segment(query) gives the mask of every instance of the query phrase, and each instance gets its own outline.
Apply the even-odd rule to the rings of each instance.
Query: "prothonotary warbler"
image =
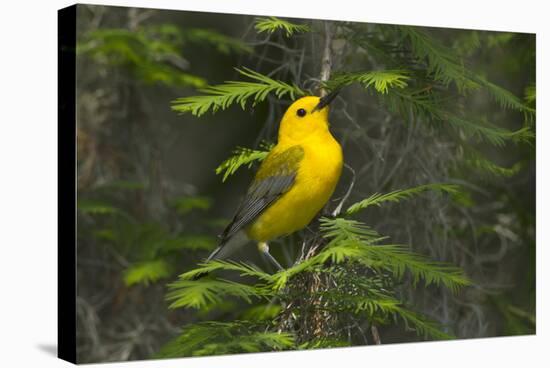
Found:
[[[247,192],[230,223],[221,235],[220,245],[206,260],[224,258],[229,254],[233,240],[243,229],[248,238],[257,242],[259,249],[276,267],[283,269],[269,252],[268,242],[278,237],[290,234],[307,226],[324,206],[332,195],[341,175],[343,163],[343,155],[341,147],[329,131],[329,105],[339,91],[334,91],[322,97],[310,96],[299,98],[286,111],[281,121],[278,134],[278,141],[260,166]]]

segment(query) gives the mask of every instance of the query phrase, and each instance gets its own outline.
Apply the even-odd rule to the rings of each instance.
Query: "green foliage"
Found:
[[[506,141],[528,143],[532,141],[534,137],[532,130],[529,127],[525,126],[515,131],[511,131],[494,125],[484,120],[480,120],[475,122],[451,115],[447,115],[447,121],[458,130],[466,133],[468,137],[472,137],[485,142],[490,143],[496,146],[504,146]]]
[[[404,275],[405,271],[409,271],[413,277],[413,284],[416,284],[421,278],[426,285],[434,284],[439,285],[443,285],[454,292],[458,292],[460,288],[472,284],[464,275],[463,271],[459,268],[446,265],[439,262],[431,262],[426,257],[412,253],[408,247],[400,245],[384,245],[364,245],[356,258],[360,262],[377,267],[382,267],[390,270],[394,273],[395,277],[400,278]],[[344,250],[348,248],[361,246],[355,240],[348,243],[342,243],[338,247]]]
[[[533,83],[533,85],[530,85],[525,88],[524,95],[525,101],[529,104],[534,104],[536,101],[536,87]]]
[[[257,326],[245,321],[235,321],[233,322],[206,322],[194,324],[184,328],[181,335],[171,342],[166,345],[156,356],[158,358],[170,358],[186,356],[204,356],[239,353],[246,352],[255,352],[279,350],[284,350],[290,348],[294,345],[294,340],[291,334],[265,331],[258,331]]]
[[[275,94],[276,97],[281,98],[287,95],[292,99],[305,94],[298,86],[289,84],[272,79],[266,76],[244,67],[243,69],[235,69],[242,75],[254,81],[255,82],[237,81],[228,81],[223,84],[207,87],[200,90],[204,95],[179,98],[173,101],[172,108],[173,110],[181,113],[190,112],[194,115],[199,117],[209,111],[214,112],[220,110],[224,110],[235,103],[239,104],[244,110],[249,99],[253,100],[252,105],[265,100],[270,93]]]
[[[255,150],[242,147],[238,147],[233,151],[233,155],[219,165],[215,170],[216,174],[223,174],[222,182],[225,182],[229,176],[233,175],[241,166],[246,165],[249,169],[254,162],[261,161],[265,159],[273,146],[273,144],[263,143],[260,150]]]
[[[468,90],[475,90],[484,87],[495,100],[498,103],[504,108],[511,108],[529,114],[533,114],[534,110],[525,105],[522,101],[510,92],[478,75],[475,74],[465,66],[461,57],[448,48],[442,45],[417,27],[401,26],[397,29],[402,35],[410,41],[414,53],[421,60],[427,60],[427,72],[432,75],[435,80],[440,82],[447,86],[453,82],[462,93]]]
[[[186,196],[184,197],[180,197],[174,200],[173,200],[172,204],[177,211],[181,214],[184,215],[191,211],[195,209],[207,210],[211,207],[212,203],[211,198],[203,196]]]
[[[512,301],[504,295],[500,294],[491,297],[491,302],[496,306],[497,310],[506,323],[504,325],[505,329],[504,333],[507,335],[519,335],[534,334],[536,330],[536,315],[534,306],[531,306],[528,310],[520,308]]]
[[[381,100],[388,106],[391,111],[398,112],[406,119],[410,119],[412,112],[415,117],[438,123],[440,127],[448,124],[458,132],[460,137],[467,139],[471,138],[498,146],[503,146],[507,141],[516,142],[531,142],[534,136],[530,128],[523,127],[514,132],[497,126],[482,118],[468,118],[454,112],[448,105],[448,101],[440,97],[438,93],[434,92],[434,85],[441,84],[446,87],[451,83],[455,84],[462,93],[483,88],[503,107],[517,110],[525,113],[529,120],[534,111],[511,93],[480,76],[474,74],[463,65],[459,56],[430,37],[425,33],[414,27],[403,26],[397,28],[402,35],[410,41],[414,52],[418,59],[427,61],[427,67],[426,72],[429,78],[433,78],[433,84],[417,88],[411,86],[423,80],[405,70],[386,70],[351,73],[337,73],[327,84],[331,89],[357,82],[363,85],[367,89],[371,87],[381,95]]]
[[[92,219],[91,239],[95,239],[97,247],[103,246],[109,254],[115,254],[117,261],[124,266],[120,270],[120,277],[127,287],[137,285],[150,286],[172,276],[177,269],[183,256],[188,257],[192,255],[213,250],[217,246],[218,240],[215,236],[201,234],[199,225],[203,220],[201,215],[205,215],[212,204],[211,198],[203,196],[188,196],[176,198],[171,201],[175,212],[179,212],[178,222],[183,223],[192,210],[199,209],[201,213],[193,215],[194,230],[190,229],[184,232],[180,230],[173,231],[166,223],[161,223],[146,217],[142,218],[141,209],[135,210],[135,195],[142,195],[143,185],[132,181],[117,180],[105,183],[92,192],[91,198],[79,198],[78,205],[79,212]],[[80,222],[83,227],[88,224]],[[130,193],[131,197],[126,197]]]
[[[428,184],[402,190],[397,190],[384,194],[376,193],[365,199],[350,206],[346,211],[346,215],[352,215],[372,205],[380,206],[384,202],[400,202],[401,200],[410,198],[429,190],[451,193],[452,194],[458,192],[458,185],[439,183],[437,184]]]
[[[525,126],[515,131],[511,131],[494,125],[484,120],[478,119],[475,121],[462,117],[445,108],[445,101],[438,99],[431,94],[422,90],[416,91],[400,91],[390,90],[390,92],[383,100],[388,106],[393,111],[399,112],[402,116],[409,116],[411,112],[416,116],[433,122],[437,122],[439,127],[445,127],[446,123],[458,132],[461,139],[467,139],[472,138],[482,142],[486,142],[496,146],[502,146],[508,141],[519,143],[531,142],[534,136],[532,131],[529,127]]]
[[[251,307],[246,310],[242,315],[242,320],[257,321],[265,321],[272,320],[282,311],[282,307],[280,305],[272,304],[260,304]]]
[[[384,292],[370,288],[363,288],[360,284],[355,293],[336,291],[329,294],[331,302],[335,303],[338,309],[342,312],[352,313],[359,316],[366,315],[369,319],[376,315],[378,320],[392,320],[396,323],[400,322],[404,323],[406,328],[414,331],[419,335],[425,338],[431,337],[439,340],[446,339],[452,339],[453,336],[442,331],[442,326],[427,318],[404,307],[400,301]]]
[[[178,277],[182,280],[191,280],[202,274],[208,274],[217,271],[223,270],[237,272],[241,276],[248,276],[255,277],[261,280],[268,281],[272,280],[272,276],[256,267],[245,263],[240,263],[232,261],[216,260],[199,264],[197,268],[182,274]]]
[[[497,32],[499,33],[488,34],[487,39],[488,47],[493,48],[502,46],[510,42],[514,37],[514,33],[508,32]]]
[[[183,274],[173,283],[167,296],[172,308],[192,308],[210,312],[230,301],[240,302],[237,316],[248,323],[246,333],[234,337],[235,341],[248,341],[247,336],[256,332],[269,333],[289,331],[287,348],[311,348],[352,344],[341,331],[335,328],[326,336],[312,336],[308,331],[305,335],[298,330],[317,318],[325,319],[334,325],[365,321],[370,325],[399,324],[425,338],[444,339],[454,338],[448,328],[413,310],[402,298],[401,288],[422,286],[452,291],[453,297],[473,283],[460,268],[414,252],[409,245],[393,244],[375,230],[361,222],[347,218],[369,207],[400,202],[430,191],[449,195],[456,206],[468,207],[475,204],[470,195],[452,184],[436,183],[398,190],[384,194],[376,193],[350,206],[340,218],[320,218],[320,226],[313,239],[306,238],[315,251],[303,256],[292,266],[271,275],[248,263],[217,260],[202,264]],[[526,104],[510,92],[473,72],[455,51],[470,55],[478,50],[482,41],[477,33],[470,33],[454,42],[455,50],[446,47],[428,33],[414,27],[390,27],[377,41],[371,33],[357,42],[373,53],[368,58],[387,58],[370,63],[374,70],[353,72],[332,71],[332,78],[323,85],[331,90],[356,83],[380,98],[390,113],[398,113],[413,126],[419,121],[427,122],[437,134],[446,134],[454,140],[453,147],[460,157],[457,167],[465,166],[496,175],[511,176],[519,171],[521,163],[506,169],[490,161],[472,147],[471,141],[503,148],[508,143],[531,143],[535,135],[528,124],[514,131],[493,124],[486,118],[464,109],[461,103],[475,93],[485,93],[502,108],[522,112],[528,121],[535,112],[530,106],[535,100],[534,90],[526,90]],[[302,96],[304,92],[295,85],[286,84],[249,69],[237,70],[252,82],[233,81],[203,89],[203,95],[180,98],[173,103],[173,110],[181,112],[190,112],[196,116],[225,109],[236,103],[244,109],[251,100],[252,105],[265,100],[271,92],[278,98]],[[224,182],[242,166],[250,167],[267,156],[271,148],[265,146],[260,149],[237,148],[216,170]],[[300,31],[275,18],[258,18],[254,24],[258,32],[286,31],[287,37]],[[205,346],[209,344],[194,345],[199,335],[187,335],[184,329],[178,346]],[[240,345],[235,351],[262,351],[258,345],[247,349]],[[385,43],[385,37],[399,35],[397,44]],[[178,352],[173,356],[193,354],[191,350]],[[215,278],[218,273],[236,278]],[[249,305],[243,313],[241,305]],[[207,273],[207,278],[195,279]],[[321,288],[311,287],[318,282]]]
[[[404,276],[405,271],[409,271],[413,277],[413,286],[422,278],[427,286],[431,284],[442,285],[455,292],[471,283],[459,268],[453,267],[440,262],[433,262],[423,256],[414,253],[404,246],[400,245],[381,245],[377,243],[383,239],[378,234],[359,222],[342,218],[334,219],[321,219],[321,230],[324,236],[332,241],[317,255],[324,259],[330,259],[337,263],[347,258],[361,263],[369,267],[380,267],[391,271],[398,280]],[[419,187],[407,192],[403,191],[399,194],[394,194],[390,201],[397,201],[401,198],[407,198],[422,190],[413,191]]]
[[[334,316],[354,315],[378,323],[402,322],[408,328],[427,338],[444,339],[453,338],[450,334],[443,332],[438,324],[407,308],[387,285],[392,280],[403,282],[408,274],[414,287],[422,279],[425,285],[433,284],[455,292],[471,283],[459,268],[436,262],[410,251],[408,247],[390,244],[380,244],[385,238],[367,226],[357,221],[341,218],[321,218],[320,232],[326,242],[318,253],[291,267],[273,274],[269,274],[252,265],[240,262],[216,260],[201,264],[196,268],[181,275],[178,280],[169,284],[170,292],[166,295],[172,309],[180,307],[211,310],[231,298],[235,298],[253,306],[240,316],[246,321],[264,324],[256,327],[255,332],[275,334],[272,323],[282,318],[284,311],[283,304],[273,304],[275,300],[291,300],[307,292],[303,288],[303,279],[309,275],[316,274],[333,278],[337,287],[310,294],[311,298],[321,298],[324,310],[331,311]],[[162,351],[171,351],[174,355],[202,354],[200,347],[208,346],[198,335],[188,334],[185,329],[179,338],[165,347]],[[369,205],[401,200],[430,189],[456,193],[456,187],[445,184],[434,184],[391,193],[383,197],[379,196],[372,200]],[[339,338],[321,338],[294,344],[295,339],[288,333],[288,348],[312,348],[343,343]],[[225,279],[195,278],[200,275],[208,274],[212,275],[221,271],[239,274],[239,281],[230,281]],[[239,344],[235,352],[262,351],[260,346],[249,347],[256,350],[248,350]],[[297,303],[293,310],[294,315],[299,316],[306,313]],[[247,341],[248,333],[243,336],[234,336],[235,341]],[[181,346],[194,346],[196,349],[181,350]],[[202,329],[201,324],[188,327]],[[269,299],[269,304],[258,303]]]
[[[404,88],[408,86],[407,82],[410,78],[404,70],[378,70],[376,71],[349,73],[341,73],[334,76],[328,83],[329,86],[342,86],[351,84],[355,82],[360,83],[366,88],[374,87],[376,91],[382,94],[387,94],[390,87],[391,88]]]
[[[208,29],[182,29],[172,24],[162,24],[143,27],[136,30],[131,30],[120,28],[107,28],[95,30],[87,33],[79,42],[77,51],[81,55],[87,55],[93,58],[97,63],[126,67],[134,76],[147,83],[160,83],[165,85],[186,86],[201,88],[207,85],[205,79],[187,72],[190,63],[185,59],[184,53],[188,44],[196,44],[208,46],[223,54],[238,53],[250,53],[252,49],[242,41]]]
[[[470,56],[477,50],[481,47],[482,43],[480,36],[480,32],[476,31],[471,31],[462,34],[453,41],[452,49],[456,51],[457,54],[461,55]]]
[[[329,338],[316,338],[309,341],[307,341],[297,347],[299,349],[312,349],[331,348],[346,347],[350,346],[350,342],[345,340]]]
[[[480,84],[484,86],[494,99],[498,103],[504,108],[512,109],[524,112],[530,119],[535,112],[533,108],[529,107],[522,102],[519,98],[509,91],[491,82],[480,76],[475,77]]]
[[[124,29],[101,29],[89,32],[78,45],[77,52],[81,55],[87,55],[93,58],[96,62],[109,65],[122,66],[128,68],[136,77],[147,83],[161,83],[167,85],[181,85],[199,88],[206,86],[206,81],[202,78],[183,71],[188,63],[180,52],[180,45],[173,40],[175,29],[168,32],[166,30],[153,27],[140,29],[136,31],[132,31]]]
[[[108,215],[119,214],[122,212],[117,208],[110,204],[100,201],[82,199],[78,201],[77,206],[78,210],[83,213],[97,215]]]
[[[169,265],[164,259],[159,259],[153,261],[145,262],[133,265],[126,269],[123,275],[124,281],[127,286],[131,286],[137,284],[143,284],[147,286],[171,275],[171,270]]]
[[[440,325],[432,321],[421,315],[410,310],[404,308],[398,305],[393,305],[394,313],[394,319],[400,319],[404,322],[406,326],[415,331],[416,333],[425,337],[430,336],[436,339],[445,340],[454,338],[454,336],[450,334],[443,332]]]
[[[212,236],[206,235],[195,235],[185,234],[187,235],[178,236],[173,238],[167,239],[163,242],[162,251],[186,250],[199,251],[197,250],[211,251],[216,247],[218,240],[217,238]]]
[[[310,31],[310,27],[305,24],[296,24],[274,17],[267,18],[256,18],[255,21],[255,26],[254,26],[258,33],[265,32],[271,34],[278,30],[281,30],[285,32],[286,37],[289,37],[296,33],[302,33]]]
[[[410,41],[414,54],[421,60],[427,60],[427,72],[433,75],[434,79],[440,81],[445,85],[449,85],[451,83],[455,83],[459,90],[474,89],[481,87],[478,83],[467,76],[467,70],[461,59],[450,50],[437,42],[427,34],[416,27],[402,26],[397,29],[405,37]]]
[[[185,307],[199,309],[207,307],[213,304],[215,305],[221,303],[226,297],[231,296],[240,298],[244,300],[248,303],[252,303],[252,298],[260,298],[264,295],[261,290],[252,286],[226,280],[215,280],[205,279],[198,281],[192,281],[182,278],[181,279],[169,284],[170,291],[167,295],[167,300],[171,302],[170,308]]]
[[[509,327],[511,334],[522,334],[531,333],[535,331],[536,325],[536,318],[535,313],[524,310],[513,305],[508,305],[507,309],[509,321]],[[524,326],[527,325],[527,328]]]
[[[488,173],[493,175],[505,177],[510,177],[516,175],[520,171],[523,166],[521,162],[516,163],[510,167],[504,167],[497,164],[483,157],[480,153],[475,150],[470,148],[470,149],[465,150],[464,154],[465,158],[464,164],[472,168],[477,169],[479,173],[486,174]]]
[[[206,44],[215,48],[219,52],[223,54],[238,53],[248,53],[252,52],[252,48],[239,39],[230,37],[210,29],[195,28],[186,30],[183,35],[183,39],[188,42],[192,42],[200,45]]]
[[[215,236],[228,221],[212,219],[213,200],[208,197],[189,194],[198,192],[187,182],[180,192],[187,195],[176,198],[166,197],[175,187],[164,169],[160,190],[147,179],[158,158],[165,160],[164,138],[171,128],[155,129],[155,118],[147,129],[127,129],[120,117],[137,107],[137,95],[154,104],[151,94],[144,93],[143,82],[201,89],[173,102],[173,110],[200,116],[226,109],[238,103],[244,110],[270,99],[269,120],[278,117],[284,104],[316,89],[323,38],[321,23],[296,24],[275,17],[256,18],[251,25],[264,38],[250,47],[242,40],[208,29],[186,29],[154,19],[154,26],[143,20],[136,29],[106,28],[83,34],[78,46],[78,53],[102,67],[93,76],[106,76],[113,85],[97,96],[98,107],[89,109],[102,119],[85,119],[95,160],[90,172],[94,179],[79,197],[79,243],[88,242],[85,257],[101,254],[109,263],[108,283],[116,276],[139,297],[158,292],[161,280],[170,279],[166,298],[171,309],[188,308],[182,314],[186,323],[179,336],[164,347],[157,357],[170,357],[345,346],[368,342],[363,333],[378,325],[395,340],[396,327],[403,327],[427,339],[453,339],[451,329],[471,337],[459,320],[472,324],[471,309],[478,313],[487,306],[474,299],[485,284],[463,296],[457,293],[472,283],[464,271],[443,261],[455,258],[477,282],[494,275],[480,255],[497,248],[485,239],[502,235],[513,250],[514,238],[525,239],[532,230],[530,214],[522,214],[522,198],[515,180],[506,180],[531,164],[536,94],[530,71],[509,77],[505,74],[523,66],[521,57],[488,62],[487,47],[509,52],[522,37],[512,34],[447,30],[440,33],[413,27],[340,22],[332,28],[335,61],[330,80],[324,83],[329,90],[358,83],[363,89],[344,89],[332,111],[331,126],[353,161],[359,191],[373,194],[352,205],[337,218],[322,218],[311,223],[307,230],[284,239],[283,252],[273,242],[274,257],[285,256],[290,268],[271,274],[250,263],[218,260],[203,263],[176,278],[176,272],[195,264],[219,244]],[[239,65],[255,65],[255,70],[239,67],[237,80],[210,86],[190,68],[187,57],[203,48],[239,58]],[[496,318],[503,318],[510,333],[531,333],[535,327],[535,313],[518,302],[514,293],[512,300],[500,302]],[[251,148],[238,147],[215,170],[224,182],[242,166],[250,168],[268,156],[272,144]],[[366,208],[399,202],[435,191],[438,205],[451,199],[454,205],[405,211],[400,205],[394,218],[370,218]],[[431,184],[385,193],[375,193],[396,183],[416,183],[424,177],[464,183],[471,193],[450,184]],[[377,231],[394,225],[396,239],[413,239],[421,248],[396,243]],[[165,300],[148,299],[148,310],[162,322],[175,320],[157,313],[155,300],[165,309]],[[525,89],[521,98],[491,81],[489,76],[516,90]],[[123,173],[142,181],[104,182]],[[511,142],[521,155],[498,156]],[[271,124],[263,128],[258,139],[273,139]],[[355,198],[347,174],[340,181]],[[482,186],[486,175],[498,175],[487,188]],[[144,331],[167,328],[152,321]],[[220,68],[202,69],[215,79]],[[102,88],[93,77],[86,82],[94,88]],[[450,325],[440,325],[444,309]],[[487,201],[485,193],[492,191],[496,200]],[[518,111],[525,117],[524,127],[520,126]],[[140,351],[151,351],[132,339]],[[509,168],[496,162],[516,162]],[[106,113],[110,103],[116,105],[112,113]],[[232,27],[232,34],[241,34],[239,27]],[[382,104],[371,104],[371,95]],[[218,67],[231,58],[222,57]],[[227,322],[196,322],[211,319]],[[456,306],[456,299],[469,300]]]

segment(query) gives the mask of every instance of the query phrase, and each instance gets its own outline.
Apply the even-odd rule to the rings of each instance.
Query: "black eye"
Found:
[[[306,115],[306,110],[302,108],[301,108],[297,110],[297,115],[300,117],[302,117]]]

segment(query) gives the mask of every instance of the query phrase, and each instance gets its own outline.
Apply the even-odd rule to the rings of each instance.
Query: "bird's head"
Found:
[[[289,139],[295,141],[299,141],[321,132],[327,131],[329,123],[328,121],[329,105],[337,95],[338,91],[336,90],[323,97],[311,96],[302,97],[293,103],[286,111],[281,121],[279,132],[279,140]]]

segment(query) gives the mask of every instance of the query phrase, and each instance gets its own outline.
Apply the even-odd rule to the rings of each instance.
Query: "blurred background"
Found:
[[[77,23],[77,147],[78,151],[77,320],[78,359],[80,363],[150,358],[185,325],[207,317],[221,321],[235,318],[231,310],[214,313],[167,309],[166,284],[204,259],[216,245],[218,235],[230,219],[254,172],[243,168],[225,182],[214,170],[239,147],[259,148],[262,142],[275,142],[278,122],[290,101],[270,97],[263,103],[197,117],[172,111],[171,102],[180,97],[199,94],[199,88],[241,78],[234,67],[245,67],[315,92],[321,66],[323,24],[319,21],[293,20],[310,26],[311,32],[289,38],[282,32],[269,34],[256,32],[254,16],[79,5]],[[344,147],[345,161],[358,173],[350,204],[375,193],[435,182],[452,182],[466,187],[464,193],[449,200],[433,194],[389,207],[368,209],[362,220],[397,243],[410,244],[414,251],[462,267],[475,284],[457,296],[433,287],[401,290],[404,299],[454,332],[459,339],[535,333],[535,140],[494,146],[482,141],[466,146],[457,143],[445,128],[411,111],[393,111],[375,95],[353,85],[336,101],[331,117],[331,130]],[[447,29],[424,29],[467,61],[467,67],[535,107],[535,35]],[[333,23],[343,31],[333,42],[333,70],[367,70],[386,67],[376,48],[387,50],[406,41],[394,35],[391,25]],[[444,86],[457,110],[488,118],[494,125],[516,131],[526,124],[525,114],[496,105],[487,93],[475,91],[456,98],[458,87]],[[299,234],[281,240],[272,247],[275,257],[288,266],[297,258]],[[415,334],[387,326],[379,330],[384,343],[419,340]],[[234,256],[270,270],[252,245]],[[341,197],[349,185],[350,175],[345,172],[334,197]],[[395,56],[403,63],[410,57],[406,52]],[[492,161],[471,155],[470,148]]]

